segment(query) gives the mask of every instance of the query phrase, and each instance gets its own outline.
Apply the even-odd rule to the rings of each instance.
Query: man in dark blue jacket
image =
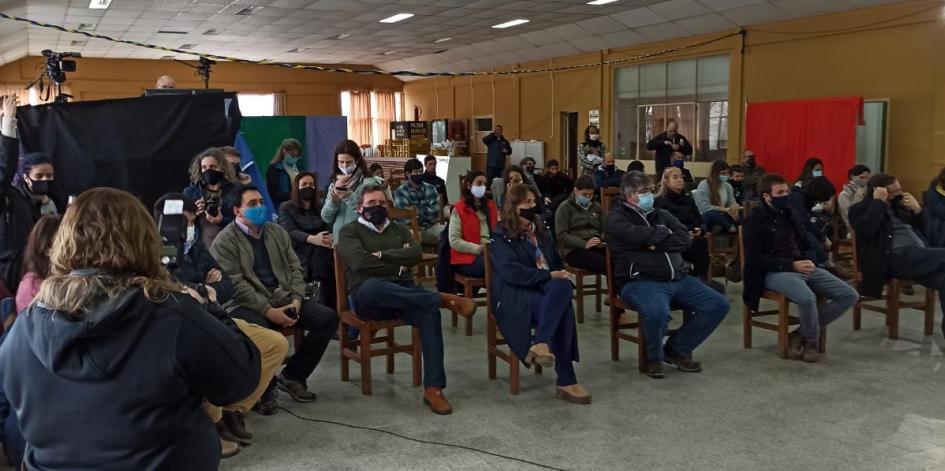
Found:
[[[509,165],[510,157],[512,150],[510,145],[503,135],[503,127],[500,125],[496,125],[493,132],[483,138],[483,142],[487,149],[487,181],[490,182],[494,179],[501,176],[505,168]]]
[[[605,239],[610,246],[615,280],[614,285],[624,302],[638,311],[641,320],[643,336],[648,339],[646,374],[654,378],[664,378],[662,362],[672,365],[685,372],[699,372],[702,368],[700,363],[692,359],[692,353],[718,326],[730,309],[730,304],[724,296],[688,274],[689,266],[681,254],[690,248],[691,238],[689,230],[667,211],[654,208],[653,183],[650,177],[642,172],[634,171],[626,173],[621,182],[621,204],[615,207],[605,222]],[[662,339],[666,336],[670,319],[670,305],[681,307],[688,314],[682,327],[663,345]]]

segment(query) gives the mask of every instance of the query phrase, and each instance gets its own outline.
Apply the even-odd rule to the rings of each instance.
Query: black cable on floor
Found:
[[[336,421],[303,417],[284,407],[280,406],[279,409],[298,419],[311,422],[328,424],[360,430],[371,431],[385,434],[421,444],[430,445],[434,445],[459,449],[487,455],[507,460],[523,463],[540,468],[555,471],[567,471],[567,470],[538,463],[519,458],[504,455],[488,451],[466,446],[413,438],[408,436],[382,429],[354,425]]]

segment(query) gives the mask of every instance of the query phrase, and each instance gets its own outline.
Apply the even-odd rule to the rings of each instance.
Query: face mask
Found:
[[[472,185],[471,190],[472,195],[476,198],[483,198],[486,192],[486,187],[484,186],[473,186]]]
[[[356,166],[343,167],[339,166],[339,170],[345,175],[349,175],[353,173],[355,170]]]
[[[674,167],[682,169],[684,166],[684,160],[675,160],[672,162]]]
[[[262,226],[267,222],[268,216],[267,208],[264,206],[256,206],[249,208],[243,209],[243,217],[254,226]]]
[[[895,206],[899,205],[902,201],[904,197],[903,195],[896,195],[890,199],[890,204],[894,206]]]
[[[745,165],[749,167],[754,167],[755,165],[755,158],[753,157],[749,157],[745,159]]]
[[[575,202],[581,207],[586,209],[587,208],[591,205],[592,200],[591,199],[579,194],[576,194],[575,198]]]
[[[35,195],[40,196],[45,196],[49,194],[51,188],[52,180],[29,180],[30,184],[30,192]]]
[[[639,200],[637,204],[638,208],[645,213],[649,213],[653,210],[655,199],[651,191],[646,193],[640,194],[638,196]]]
[[[291,154],[285,153],[284,156],[284,162],[290,166],[295,166],[299,160],[300,156],[292,156]]]
[[[775,209],[780,211],[785,209],[789,207],[789,196],[783,196],[781,197],[771,197],[771,206]]]
[[[375,226],[382,226],[388,218],[387,208],[381,204],[376,206],[366,207],[362,209],[362,217],[367,221]]]
[[[530,166],[527,166],[524,168],[527,173],[532,174],[534,173],[534,167]]]
[[[855,187],[861,188],[866,187],[867,183],[867,180],[855,179],[852,182]]]
[[[195,238],[196,234],[196,230],[195,226],[188,226],[186,230],[186,242],[190,244],[192,244]]]
[[[413,185],[420,186],[423,182],[423,175],[410,175],[410,180]]]
[[[530,208],[519,208],[518,212],[520,217],[529,220],[534,220],[537,213],[537,206]]]
[[[598,134],[591,134],[588,136],[590,140],[596,141],[599,140],[600,135]]]
[[[605,164],[604,169],[607,173],[614,173],[616,167],[614,166],[616,165],[606,165]]]
[[[216,185],[223,181],[225,174],[219,170],[210,169],[202,172],[202,180],[205,184],[210,185]]]
[[[299,196],[302,200],[309,201],[313,200],[316,195],[316,191],[314,187],[306,187],[299,190]]]
[[[726,175],[719,175],[719,178],[720,182],[724,183],[728,182],[730,177]]]
[[[812,176],[815,177],[822,177],[823,175],[823,171],[821,170],[813,170],[812,172]]]

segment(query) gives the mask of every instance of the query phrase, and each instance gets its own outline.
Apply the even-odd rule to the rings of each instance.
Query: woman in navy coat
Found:
[[[589,405],[592,396],[577,382],[572,362],[578,361],[578,351],[575,316],[572,301],[572,274],[562,270],[563,265],[557,254],[550,234],[537,216],[536,193],[529,185],[514,185],[506,193],[501,221],[494,232],[489,246],[492,274],[493,312],[500,330],[511,349],[526,365],[554,366],[557,374],[556,396],[570,402]]]

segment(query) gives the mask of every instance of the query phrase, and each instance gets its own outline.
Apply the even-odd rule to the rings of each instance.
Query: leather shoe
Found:
[[[649,361],[648,359],[645,369],[645,374],[650,377],[656,379],[664,379],[665,375],[661,361]]]
[[[555,363],[555,356],[551,353],[547,343],[536,343],[530,347],[525,359],[525,364],[536,365],[546,368],[553,368]]]
[[[221,448],[221,458],[226,459],[236,455],[240,452],[240,448],[238,444],[234,442],[228,441],[221,438],[220,440]]]
[[[575,404],[590,404],[592,400],[591,394],[579,384],[574,384],[567,386],[560,386],[556,387],[556,397]]]
[[[441,293],[441,307],[449,310],[459,315],[466,317],[470,317],[475,313],[476,305],[474,300],[452,294],[445,293]]]
[[[450,415],[452,412],[452,407],[443,394],[441,388],[435,387],[427,387],[424,391],[423,402],[430,407],[433,412],[439,415]]]

